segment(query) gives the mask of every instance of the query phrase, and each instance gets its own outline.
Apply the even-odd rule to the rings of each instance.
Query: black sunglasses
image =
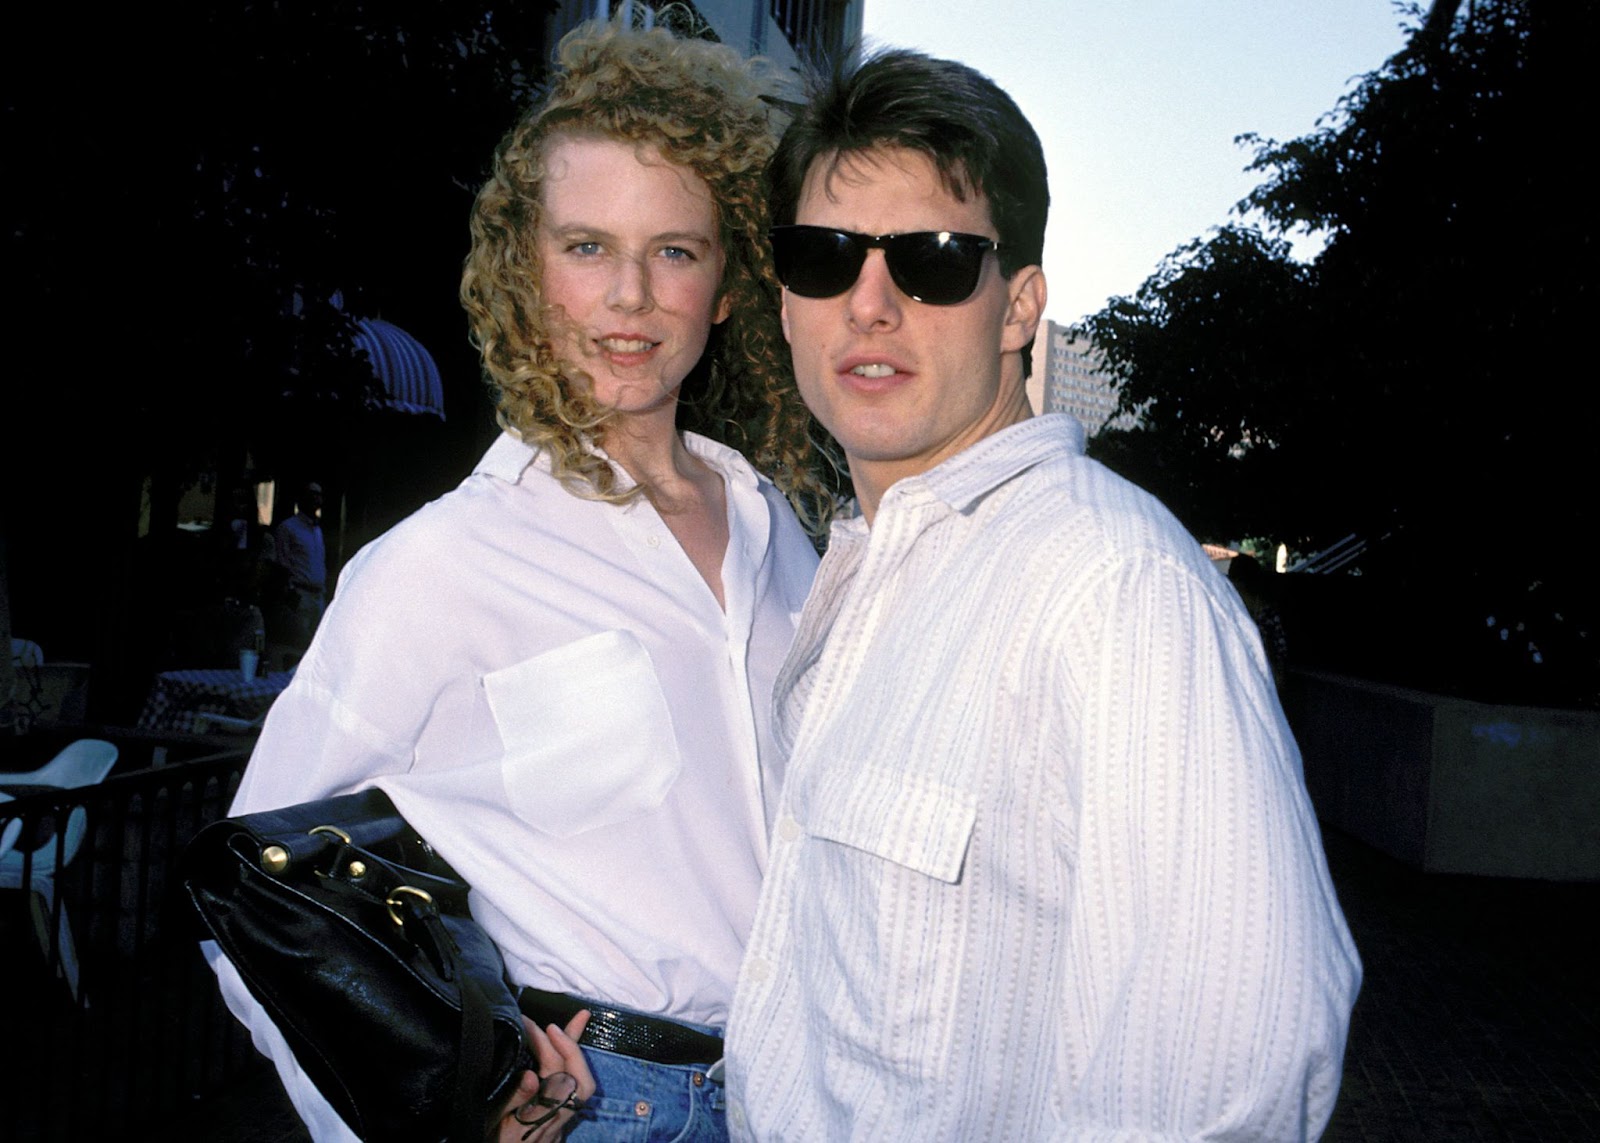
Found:
[[[883,249],[891,278],[899,289],[914,300],[933,305],[954,305],[969,299],[978,285],[985,253],[1000,249],[996,240],[974,234],[930,231],[872,236],[848,231],[805,225],[776,226],[769,231],[777,276],[786,289],[797,295],[810,298],[830,298],[847,291],[856,281],[870,249]]]

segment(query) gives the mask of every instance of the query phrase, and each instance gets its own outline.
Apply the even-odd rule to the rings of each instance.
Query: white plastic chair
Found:
[[[73,807],[63,827],[59,821],[53,836],[30,852],[14,848],[23,823],[14,817],[5,827],[0,846],[0,888],[27,888],[31,890],[34,922],[43,950],[49,951],[49,919],[55,903],[55,875],[58,867],[65,869],[80,849],[87,827],[87,812],[83,806]],[[69,789],[93,785],[105,780],[118,758],[118,748],[112,742],[96,739],[79,739],[69,744],[49,762],[35,770],[17,773],[0,773],[0,784],[15,787],[28,785]],[[79,968],[64,900],[59,911],[56,945],[60,969],[75,1000],[78,996]]]
[[[6,821],[0,833],[0,858],[10,853],[21,831],[22,825],[20,818],[12,818]],[[0,790],[0,802],[13,801],[13,796]]]
[[[37,642],[12,636],[10,650],[13,680],[10,694],[0,694],[0,727],[8,726],[19,733],[27,732],[42,711],[42,669],[44,661],[43,652]]]

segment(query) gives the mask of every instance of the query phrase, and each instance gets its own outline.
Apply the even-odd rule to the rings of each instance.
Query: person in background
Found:
[[[817,554],[792,505],[813,513],[827,500],[781,338],[761,175],[775,141],[765,73],[728,47],[670,32],[588,24],[563,39],[549,90],[504,139],[471,215],[472,246],[460,290],[505,430],[462,484],[362,550],[347,567],[310,650],[268,717],[232,809],[240,814],[377,786],[473,887],[473,913],[500,947],[522,998],[540,1067],[525,1078],[520,1099],[558,1069],[577,1077],[581,1110],[563,1109],[535,1138],[707,1140],[725,1138],[721,1038],[766,859],[768,830],[781,771],[768,717],[774,678],[814,572]],[[225,996],[277,1067],[296,1106],[318,1140],[350,1138],[224,959],[216,958]],[[521,1139],[532,1103],[504,1114],[501,1138]]]
[[[273,545],[267,557],[276,566],[275,579],[279,588],[273,601],[281,618],[278,626],[282,629],[274,640],[302,652],[309,644],[325,611],[327,570],[325,539],[321,524],[323,492],[319,482],[307,481],[295,490],[295,511],[279,523],[273,531]]]
[[[859,514],[837,522],[775,692],[778,742],[789,752],[767,873],[729,1025],[730,1124],[739,1139],[849,1141],[1299,1139],[1318,1134],[1334,1106],[1359,963],[1329,878],[1297,751],[1246,612],[1197,543],[1157,501],[1084,455],[1084,431],[1070,415],[1031,416],[1024,367],[1047,297],[1040,265],[1049,193],[1040,141],[1013,101],[987,78],[958,63],[893,49],[838,68],[789,125],[772,162],[773,247],[798,389],[848,459]]]

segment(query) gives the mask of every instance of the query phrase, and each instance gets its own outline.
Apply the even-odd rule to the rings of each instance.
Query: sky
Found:
[[[1132,295],[1168,253],[1232,219],[1231,208],[1262,180],[1244,170],[1254,154],[1233,142],[1243,132],[1286,141],[1309,133],[1361,76],[1376,69],[1406,41],[1393,0],[862,0],[866,41],[908,47],[965,62],[992,78],[1014,98],[1041,136],[1050,173],[1052,201],[1044,267],[1049,290],[1046,317],[1065,325],[1102,308],[1110,297]],[[1317,244],[1300,239],[1296,253],[1309,257]]]

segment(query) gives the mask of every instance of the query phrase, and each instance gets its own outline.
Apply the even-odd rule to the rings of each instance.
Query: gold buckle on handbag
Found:
[[[400,885],[394,889],[385,902],[388,908],[389,914],[397,926],[404,927],[404,918],[400,911],[403,895],[408,895],[416,898],[430,910],[435,910],[433,898],[427,891],[407,885]]]
[[[283,847],[275,844],[264,848],[260,855],[260,864],[267,873],[275,876],[282,873],[289,865],[289,854]],[[319,825],[306,832],[310,834],[324,833],[338,838],[346,845],[353,844],[349,834],[339,827],[328,825]],[[361,872],[351,870],[354,876],[362,876]]]

